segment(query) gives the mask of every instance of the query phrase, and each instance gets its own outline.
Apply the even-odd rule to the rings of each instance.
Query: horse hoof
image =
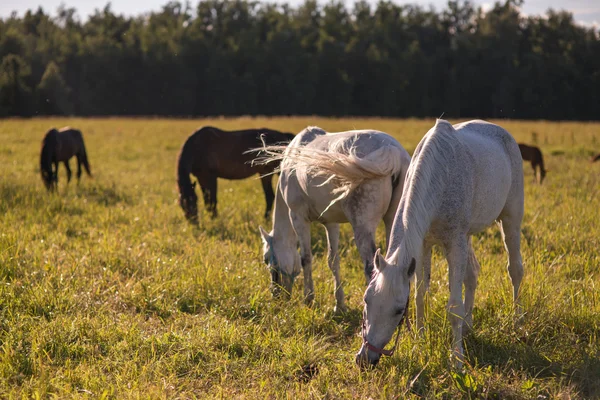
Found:
[[[462,329],[462,333],[463,337],[467,336],[468,335],[472,332],[472,319],[466,318],[463,323]]]
[[[314,295],[308,295],[305,299],[304,301],[307,306],[310,307],[313,305],[314,301]]]
[[[344,305],[340,306],[336,305],[335,307],[334,305],[334,315],[341,315],[346,314],[348,310],[346,306]]]

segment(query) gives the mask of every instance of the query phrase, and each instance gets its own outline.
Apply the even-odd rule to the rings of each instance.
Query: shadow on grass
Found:
[[[84,197],[88,200],[107,207],[114,206],[120,203],[124,203],[128,205],[133,205],[133,200],[131,196],[118,189],[114,183],[109,186],[106,186],[98,184],[81,186],[76,187],[78,196]]]
[[[585,346],[577,340],[573,343],[561,343],[566,347],[562,351],[560,359],[552,354],[546,355],[542,347],[519,340],[499,344],[484,337],[478,336],[476,332],[472,332],[464,341],[468,350],[467,359],[470,364],[480,367],[490,366],[502,369],[509,368],[514,371],[525,372],[529,379],[547,379],[566,380],[578,393],[586,398],[598,398],[600,394],[600,353],[592,356],[584,351]],[[561,341],[557,338],[557,342]]]
[[[346,313],[340,314],[335,314],[333,310],[327,313],[327,318],[330,318],[337,323],[343,327],[344,336],[347,338],[354,336],[359,330],[361,325],[362,319],[362,308],[349,308]]]
[[[69,204],[71,199],[67,197],[71,191],[75,192],[77,197],[82,197],[92,202],[105,206],[113,206],[120,203],[132,204],[132,200],[130,196],[117,189],[115,185],[107,186],[97,184],[91,185],[84,185],[78,186],[72,182],[68,187],[61,186],[57,193],[50,193],[43,188],[37,185],[29,185],[12,182],[2,182],[0,185],[0,211],[5,212],[14,209],[38,210],[49,207],[52,213],[58,213],[70,215],[80,215],[84,213],[83,208]]]

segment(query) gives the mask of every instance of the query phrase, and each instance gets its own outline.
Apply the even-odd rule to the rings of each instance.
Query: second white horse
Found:
[[[377,252],[375,259],[376,272],[364,295],[363,344],[355,360],[361,366],[377,364],[382,354],[390,355],[394,350],[383,350],[406,314],[410,288],[409,281],[416,272],[416,304],[417,326],[422,329],[424,316],[424,296],[428,287],[432,245],[437,244],[443,248],[449,267],[449,287],[448,316],[453,330],[453,354],[456,365],[460,367],[463,361],[462,327],[471,325],[474,296],[479,270],[479,266],[472,249],[470,236],[485,229],[495,221],[499,221],[509,258],[508,270],[513,286],[513,298],[519,311],[518,295],[523,273],[520,249],[520,228],[524,210],[523,170],[520,152],[516,142],[508,132],[499,126],[479,120],[453,125],[443,120],[437,120],[436,124],[419,143],[411,161],[385,259]],[[463,286],[465,290],[464,301],[462,296]]]

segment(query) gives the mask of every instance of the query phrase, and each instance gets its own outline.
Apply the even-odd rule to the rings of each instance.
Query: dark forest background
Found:
[[[577,25],[570,13],[549,10],[545,16],[521,16],[518,11],[519,1],[509,0],[485,12],[468,2],[451,2],[441,11],[410,5],[398,5],[385,1],[372,5],[361,0],[350,7],[335,1],[324,4],[309,0],[297,7],[236,0],[207,0],[194,7],[176,2],[167,3],[161,11],[133,17],[117,16],[108,5],[83,22],[78,18],[75,9],[62,7],[53,16],[40,9],[0,20],[0,116],[66,115],[162,115],[175,116],[308,114],[413,117],[434,116],[503,118],[600,119],[600,38],[597,30]]]

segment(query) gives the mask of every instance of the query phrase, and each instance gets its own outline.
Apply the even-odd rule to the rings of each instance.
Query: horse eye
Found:
[[[405,310],[403,309],[405,308],[400,308],[396,310],[396,315],[403,315]]]

